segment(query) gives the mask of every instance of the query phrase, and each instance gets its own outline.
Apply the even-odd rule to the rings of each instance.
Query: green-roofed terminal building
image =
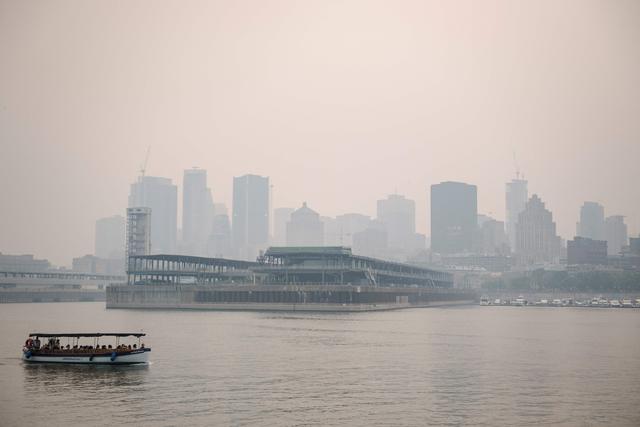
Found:
[[[353,255],[349,247],[271,247],[254,262],[175,255],[150,255],[131,257],[128,263],[128,285],[109,286],[107,290],[107,308],[188,308],[207,309],[322,311],[363,311],[473,302],[477,297],[472,291],[453,289],[453,277],[449,273],[407,264]]]

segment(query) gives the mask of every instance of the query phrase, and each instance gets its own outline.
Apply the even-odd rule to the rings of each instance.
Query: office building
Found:
[[[214,215],[212,230],[209,240],[207,250],[207,256],[219,258],[232,258],[234,255],[232,250],[231,237],[231,226],[229,217],[225,210],[216,209],[216,212],[222,212],[219,214]]]
[[[50,262],[45,259],[36,259],[32,254],[24,255],[16,255],[2,254],[0,251],[0,271],[9,272],[26,272],[30,273],[45,272],[51,268]]]
[[[538,196],[534,194],[527,203],[524,211],[520,213],[516,227],[516,252],[518,263],[523,266],[528,266],[536,264],[558,264],[561,252],[561,242],[560,238],[556,233],[556,225],[553,220],[552,213],[546,209],[545,205]]]
[[[153,253],[175,253],[176,249],[177,223],[177,188],[168,178],[145,176],[141,176],[136,183],[131,185],[130,193],[128,203],[128,207],[145,207],[150,208],[153,214],[151,217],[151,229],[150,234]]]
[[[291,214],[296,210],[292,208],[283,207],[274,209],[273,233],[272,246],[282,246],[286,245],[286,230],[287,224],[290,220]]]
[[[387,258],[388,252],[388,242],[386,230],[380,225],[376,226],[375,224],[370,227],[353,235],[353,253],[361,256],[365,256],[375,258]]]
[[[513,179],[512,181],[506,184],[506,199],[505,226],[510,248],[514,250],[516,246],[516,225],[518,220],[519,214],[523,211],[528,200],[528,181],[521,179]]]
[[[182,231],[182,237],[184,249],[187,254],[192,255],[201,256],[205,255],[205,247],[206,243],[209,239],[213,225],[214,209],[211,192],[207,185],[207,174],[206,170],[194,168],[184,171],[183,190]]]
[[[337,246],[353,247],[353,238],[355,234],[363,231],[370,227],[372,221],[369,216],[357,213],[349,213],[336,216],[335,220],[338,238]]]
[[[95,256],[104,259],[124,259],[125,249],[125,218],[120,215],[115,215],[109,217],[98,219],[95,225]]]
[[[117,259],[108,259],[102,258],[92,255],[86,255],[81,257],[73,258],[72,263],[72,272],[91,274],[104,275],[124,275],[125,272],[123,258]]]
[[[246,175],[239,177],[234,177],[233,186],[232,241],[236,255],[240,259],[255,260],[261,250],[265,250],[269,243],[269,178],[255,175]]]
[[[581,208],[580,213],[580,220],[577,224],[576,236],[583,237],[595,240],[605,240],[605,226],[604,207],[598,203],[594,202],[585,202]]]
[[[474,247],[474,237],[477,232],[477,186],[456,182],[443,182],[443,183],[431,185],[431,247],[433,252],[446,254],[472,252]]]
[[[402,251],[409,251],[415,248],[415,202],[400,195],[390,195],[385,199],[377,201],[377,220],[382,223],[387,233],[388,246],[391,250]]]
[[[622,249],[628,245],[628,237],[627,226],[624,221],[624,216],[618,215],[607,217],[605,221],[605,235],[607,243],[608,255],[618,255],[622,250]]]
[[[493,255],[500,254],[505,255],[509,253],[509,246],[507,236],[505,232],[505,223],[491,218],[486,219],[486,220],[479,222],[480,227],[479,234],[479,246],[478,244],[479,253],[486,255]]]
[[[318,213],[309,208],[305,202],[302,207],[296,210],[291,214],[291,218],[287,224],[286,241],[287,246],[324,246],[324,223],[321,221]]]
[[[567,264],[571,265],[582,264],[605,265],[607,264],[607,242],[580,237],[576,237],[572,240],[567,242]]]
[[[324,245],[329,246],[340,246],[340,242],[342,238],[340,231],[339,226],[335,218],[330,217],[326,216],[320,216],[320,220],[323,225],[324,234],[323,241]]]

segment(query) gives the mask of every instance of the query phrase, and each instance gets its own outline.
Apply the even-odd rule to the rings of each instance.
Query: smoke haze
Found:
[[[181,199],[182,171],[195,165],[207,169],[214,200],[231,206],[232,177],[250,173],[268,176],[273,187],[273,207],[298,207],[305,201],[323,216],[357,212],[375,216],[376,200],[396,191],[416,201],[417,231],[428,235],[429,185],[449,179],[478,185],[478,211],[504,220],[504,184],[516,175],[513,155],[529,183],[529,194],[537,193],[553,213],[561,236],[572,239],[581,204],[587,199],[603,203],[607,215],[626,214],[631,236],[640,232],[640,119],[640,2],[634,1],[394,1],[255,1],[41,2],[0,0],[0,193],[0,252],[31,253],[68,266],[72,257],[92,252],[95,219],[124,212],[130,183],[135,181],[148,146],[152,147],[146,175],[170,177],[178,186]]]

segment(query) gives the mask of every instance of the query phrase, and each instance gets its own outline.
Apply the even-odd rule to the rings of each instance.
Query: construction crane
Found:
[[[145,157],[144,161],[140,166],[140,176],[143,177],[145,176],[146,169],[150,153],[150,146],[148,146]]]

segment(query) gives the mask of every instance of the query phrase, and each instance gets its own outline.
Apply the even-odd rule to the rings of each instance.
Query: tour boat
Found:
[[[141,333],[38,333],[30,333],[23,347],[23,361],[31,363],[96,364],[119,365],[142,364],[148,363],[148,358],[151,348],[145,346],[140,339],[147,334]],[[122,344],[120,338],[137,337],[137,343],[131,344]],[[106,337],[116,342],[106,345],[100,343],[100,339]],[[64,343],[59,340],[67,338]]]

